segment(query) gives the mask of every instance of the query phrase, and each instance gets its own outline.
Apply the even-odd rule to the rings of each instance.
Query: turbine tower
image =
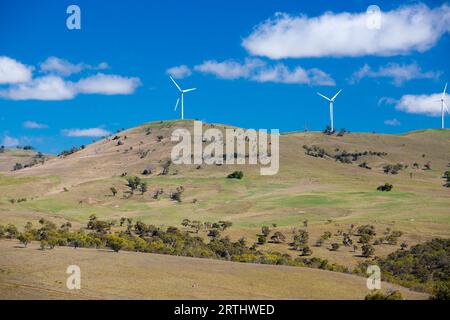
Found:
[[[447,84],[446,82],[445,87],[440,101],[441,103],[441,113],[442,129],[445,129],[445,109],[449,115],[450,113],[450,112],[445,102],[445,97],[447,88]]]
[[[339,90],[331,99],[322,94],[318,92],[317,93],[317,94],[325,99],[330,102],[330,117],[331,127],[331,131],[334,132],[334,120],[333,111],[334,101],[338,95],[339,95],[342,90]]]
[[[175,112],[176,111],[180,101],[180,99],[181,97],[181,119],[184,120],[184,94],[188,92],[196,90],[196,88],[194,88],[183,90],[181,88],[174,79],[170,76],[169,76],[172,81],[179,91],[181,96],[177,100],[175,108]]]

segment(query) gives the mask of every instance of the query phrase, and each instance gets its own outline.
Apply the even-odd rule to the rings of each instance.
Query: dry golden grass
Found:
[[[247,264],[201,259],[127,252],[116,253],[104,250],[76,249],[62,247],[44,251],[38,249],[37,243],[21,249],[17,241],[0,241],[0,299],[337,299],[363,299],[369,291],[366,287],[366,278],[314,269],[278,266]],[[66,270],[69,265],[78,265],[81,269],[81,290],[68,290],[66,286],[67,275]],[[399,286],[383,283],[382,290],[400,290],[405,299],[426,299],[427,295],[410,291]]]

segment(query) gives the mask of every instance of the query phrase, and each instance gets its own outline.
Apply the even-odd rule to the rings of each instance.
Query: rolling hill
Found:
[[[298,256],[298,252],[290,250],[288,245],[296,229],[304,227],[306,219],[313,255],[351,268],[364,259],[347,246],[336,251],[329,251],[329,244],[340,239],[336,233],[353,225],[373,224],[380,235],[387,229],[403,231],[401,241],[411,245],[438,237],[449,237],[450,233],[450,189],[443,187],[442,175],[450,163],[450,130],[426,130],[397,135],[366,133],[348,133],[343,136],[328,135],[318,132],[297,132],[280,135],[280,171],[275,176],[260,176],[259,166],[243,165],[175,165],[168,162],[174,142],[169,139],[175,128],[191,129],[193,122],[187,121],[162,121],[147,123],[100,140],[74,153],[54,158],[44,163],[17,171],[0,173],[0,224],[12,223],[19,225],[45,217],[58,223],[70,220],[74,227],[84,226],[89,216],[93,214],[102,219],[115,220],[126,217],[163,227],[179,226],[183,219],[214,222],[221,220],[231,221],[234,225],[224,233],[235,240],[244,237],[251,243],[255,242],[262,226],[266,225],[285,234],[287,239],[285,244],[266,243],[262,248]],[[138,175],[148,183],[148,192],[127,197],[126,177]],[[382,244],[376,247],[376,255],[383,256],[399,248],[399,243],[395,245]],[[322,247],[314,247],[314,243],[326,230],[332,233],[331,239]],[[183,185],[182,202],[171,201],[170,194]],[[227,179],[227,175],[236,170],[244,171],[243,180]],[[376,187],[388,182],[394,186],[392,192],[379,192]],[[233,127],[218,124],[204,124],[204,128],[224,129]],[[395,174],[383,172],[387,164],[397,168]],[[154,193],[162,188],[163,194],[159,200],[153,198]],[[119,191],[115,197],[110,191],[111,186]],[[18,203],[11,199],[27,199]]]

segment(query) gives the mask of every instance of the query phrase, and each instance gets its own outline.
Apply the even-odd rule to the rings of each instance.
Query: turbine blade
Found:
[[[448,114],[450,115],[450,112],[446,103],[445,102],[444,100],[443,102],[444,106]]]
[[[174,111],[176,111],[179,104],[180,98],[178,98],[176,104]]]
[[[330,100],[334,101],[337,96],[341,93],[342,90],[343,89],[339,90],[339,92],[335,94],[335,96]]]
[[[318,95],[331,102],[331,100],[327,97],[318,92],[317,93]]]
[[[446,92],[448,83],[446,83],[445,86],[442,97],[443,100],[445,97]]]
[[[169,76],[172,81],[181,93],[182,89],[180,87],[172,77],[173,76]]]
[[[188,89],[181,91],[184,93],[190,92],[195,90],[198,88],[190,88],[192,89]]]

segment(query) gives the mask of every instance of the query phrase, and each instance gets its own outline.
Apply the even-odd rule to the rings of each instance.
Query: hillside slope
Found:
[[[352,133],[342,136],[329,136],[316,132],[289,133],[280,136],[280,172],[273,176],[260,176],[259,166],[219,166],[195,165],[183,166],[169,165],[168,175],[161,175],[174,143],[169,140],[173,129],[182,127],[191,129],[193,121],[162,121],[145,124],[122,132],[89,145],[84,149],[67,156],[55,158],[43,164],[0,176],[0,206],[1,224],[12,222],[19,224],[45,217],[58,221],[71,221],[75,226],[84,224],[92,213],[103,219],[119,219],[124,216],[160,226],[178,226],[183,219],[209,221],[230,220],[234,226],[225,233],[235,239],[246,237],[250,242],[255,241],[262,225],[274,225],[286,234],[288,243],[294,228],[301,228],[307,219],[311,247],[324,231],[336,232],[353,224],[374,224],[380,234],[387,228],[404,231],[403,241],[412,244],[436,237],[450,237],[449,189],[443,187],[442,175],[450,161],[450,130],[428,130],[399,135]],[[313,256],[323,257],[335,262],[351,266],[361,260],[350,248],[343,248],[337,252],[328,251],[328,242],[325,247],[313,248]],[[138,175],[147,182],[149,191],[143,195],[136,194],[129,198],[123,196],[127,190],[124,172],[127,176]],[[181,204],[170,200],[169,195],[180,186],[185,187]],[[398,164],[407,166],[394,175],[383,173],[383,166]],[[327,156],[320,158],[308,155],[304,146],[308,148],[315,146],[323,150]],[[286,244],[278,245],[269,243],[264,247],[295,255]],[[379,245],[376,254],[384,255],[398,248],[398,246]],[[350,154],[346,163],[333,159],[344,151],[357,155],[356,162]],[[225,177],[235,170],[243,170],[244,180],[232,180]],[[387,182],[395,185],[392,192],[378,192],[377,187]],[[224,125],[204,124],[204,128],[225,129]],[[163,195],[158,201],[153,198],[154,193],[163,188]],[[10,199],[26,198],[27,201],[11,204]],[[118,190],[118,195],[113,197],[110,191],[111,186]],[[151,169],[152,174],[142,175],[144,169]],[[359,167],[364,161],[371,169]],[[423,170],[426,164],[431,165],[431,170]]]
[[[366,279],[346,274],[303,268],[247,264],[201,259],[124,252],[116,253],[86,249],[57,248],[51,251],[37,250],[37,246],[32,245],[28,248],[17,248],[12,241],[0,241],[0,299],[333,299],[363,299],[368,292],[366,285]],[[81,272],[81,290],[70,291],[66,287],[66,267],[73,264],[79,265]],[[401,287],[383,283],[383,290],[400,290],[405,299],[426,299],[427,295],[410,291]],[[19,261],[27,261],[26,265]]]

